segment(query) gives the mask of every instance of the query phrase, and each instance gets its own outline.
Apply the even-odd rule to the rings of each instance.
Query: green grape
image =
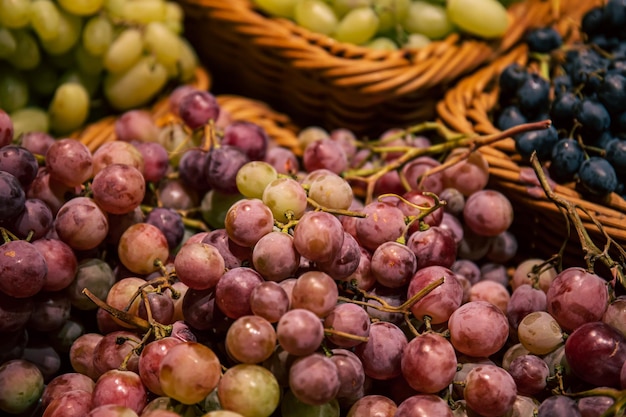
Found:
[[[154,0],[134,0],[125,2],[122,11],[122,17],[125,21],[141,24],[147,24],[151,22],[162,21],[165,19],[166,11],[165,3],[161,0],[156,1]]]
[[[322,0],[298,0],[294,9],[294,19],[297,24],[311,31],[328,35],[334,32],[338,23],[338,20],[332,8]]]
[[[252,161],[243,165],[237,172],[236,179],[237,188],[241,194],[248,198],[256,198],[261,199],[266,186],[278,177],[276,169],[268,163],[263,161]]]
[[[347,13],[339,23],[336,30],[332,36],[338,41],[356,44],[364,44],[371,40],[378,30],[379,23],[379,19],[374,10],[368,7],[358,7]]]
[[[143,51],[143,44],[141,31],[133,28],[129,28],[122,31],[112,43],[104,56],[103,62],[105,69],[112,73],[121,73],[127,70],[137,63],[140,59]]]
[[[69,133],[77,129],[85,123],[89,113],[89,94],[82,84],[75,82],[64,82],[57,88],[49,105],[48,112],[50,119],[50,127],[52,131],[61,134]]]
[[[563,332],[561,328],[554,318],[548,312],[542,311],[535,311],[525,316],[518,326],[518,336],[521,343],[527,350],[536,355],[544,355],[553,351],[563,344]]]
[[[39,0],[32,3],[31,10],[31,16],[30,25],[39,38],[44,41],[50,41],[59,35],[60,13],[55,3],[48,0]]]
[[[222,193],[213,189],[207,192],[202,199],[200,206],[201,215],[203,219],[211,228],[215,229],[224,228],[226,215],[231,206],[237,201],[241,200],[243,196],[237,193],[233,194],[228,194]]]
[[[373,5],[373,0],[330,0],[328,3],[335,12],[338,17],[341,18],[351,10],[358,7],[368,7]]]
[[[379,50],[386,50],[393,51],[398,49],[397,44],[393,40],[388,37],[381,37],[383,36],[372,39],[367,45],[369,48]]]
[[[294,15],[294,10],[297,0],[254,0],[254,3],[258,8],[272,16],[282,17],[286,18],[293,19]]]
[[[417,33],[413,33],[408,35],[406,42],[401,46],[404,48],[412,48],[417,49],[422,48],[430,44],[432,40],[426,36],[422,34]]]
[[[109,17],[119,19],[123,18],[123,11],[127,0],[105,0],[103,5],[106,12]]]
[[[25,76],[29,87],[33,94],[41,96],[51,96],[54,92],[58,83],[58,74],[57,69],[50,65],[46,62],[42,62],[38,67],[32,70],[25,72]]]
[[[77,83],[82,85],[87,92],[90,97],[94,97],[101,84],[101,74],[89,74],[82,72],[76,68],[72,68],[63,73],[57,84],[58,85],[66,83]]]
[[[7,112],[10,113],[26,106],[29,100],[30,94],[28,85],[24,76],[11,67],[6,66],[4,67],[0,67],[0,107]]]
[[[411,0],[373,0],[373,7],[379,18],[379,32],[383,32],[391,29],[401,24],[407,16]]]
[[[113,25],[109,19],[104,16],[97,15],[87,20],[82,33],[82,45],[91,55],[98,56],[104,55],[113,41],[114,35]]]
[[[0,25],[12,29],[22,28],[28,26],[30,22],[30,18],[31,0],[0,0]]]
[[[184,13],[181,7],[178,3],[171,1],[167,1],[165,4],[165,17],[163,23],[167,26],[170,31],[179,35],[183,33],[183,23]]]
[[[157,61],[163,65],[168,66],[176,63],[180,56],[180,46],[179,37],[168,29],[162,22],[150,22],[145,27],[143,31],[143,43],[146,50],[153,54]]]
[[[15,52],[6,58],[16,69],[23,70],[29,70],[38,66],[41,61],[41,55],[38,43],[32,33],[26,30],[15,30],[13,34],[17,43]]]
[[[506,8],[496,0],[448,0],[446,8],[449,17],[452,22],[462,30],[470,34],[485,38],[497,38],[503,36],[508,28],[508,17]]]
[[[57,0],[61,7],[67,11],[75,15],[84,16],[91,15],[99,11],[103,6],[104,0]]]
[[[80,38],[82,30],[82,21],[81,17],[70,14],[60,9],[59,14],[58,36],[49,40],[41,40],[42,48],[51,55],[59,55],[68,52],[77,43]]]
[[[75,59],[79,70],[87,74],[96,75],[101,74],[104,68],[103,60],[101,56],[95,56],[89,53],[83,46],[79,44],[74,50]]]
[[[14,53],[17,48],[17,42],[14,36],[10,30],[6,28],[0,26],[0,58],[5,58],[9,56]]]
[[[411,3],[407,14],[403,22],[403,26],[406,31],[410,33],[419,33],[424,35],[433,40],[443,38],[454,31],[454,26],[449,18],[445,8],[442,6],[430,3],[426,1],[416,0]]]
[[[190,43],[183,37],[179,38],[180,46],[180,56],[177,62],[177,67],[178,71],[176,75],[180,80],[185,81],[189,80],[193,78],[195,74],[195,70],[198,65],[198,58],[195,51]]]
[[[136,64],[127,71],[122,73],[113,73],[107,74],[104,80],[104,95],[112,106],[118,110],[125,110],[147,104],[165,85],[167,81],[167,71],[153,56],[144,56]]]
[[[50,120],[47,111],[38,107],[25,107],[10,113],[10,115],[14,128],[14,137],[16,138],[25,133],[32,132],[49,132]]]
[[[340,408],[337,400],[335,398],[329,402],[322,405],[309,405],[299,401],[291,391],[287,389],[281,402],[281,413],[282,417],[340,417]]]

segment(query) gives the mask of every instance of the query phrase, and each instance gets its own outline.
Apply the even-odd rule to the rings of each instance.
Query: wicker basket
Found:
[[[233,95],[217,95],[217,99],[221,109],[227,112],[231,120],[243,120],[253,122],[261,126],[275,143],[289,148],[298,154],[299,150],[296,136],[297,128],[291,122],[288,117],[273,110],[263,102]],[[72,136],[79,139],[93,151],[105,143],[116,139],[114,128],[116,116],[112,115],[91,124],[76,132]],[[168,97],[164,97],[154,103],[150,110],[157,124],[171,120],[172,115],[169,109]],[[204,69],[199,67],[196,72],[196,76],[189,84],[201,90],[211,90],[212,76]]]
[[[359,135],[376,135],[386,128],[401,127],[421,121],[434,120],[436,104],[449,84],[505,52],[518,43],[528,28],[547,24],[558,19],[576,18],[589,8],[590,0],[526,0],[514,3],[509,9],[510,32],[500,41],[489,42],[452,35],[423,48],[411,50],[383,51],[337,42],[327,36],[313,33],[285,19],[269,18],[257,11],[249,0],[178,0],[185,12],[186,36],[194,46],[204,64],[211,68],[216,81],[216,93],[228,92],[258,99],[287,114],[300,126],[319,125],[329,129],[339,127],[349,128]]]
[[[531,184],[525,175],[530,169],[516,152],[514,139],[508,138],[489,146],[479,149],[490,163],[490,186],[503,192],[515,204],[515,223],[514,232],[523,245],[547,257],[557,252],[569,235],[564,261],[571,264],[583,264],[583,254],[580,242],[574,230],[568,235],[565,219],[559,208],[545,196],[544,192]],[[508,53],[500,57],[491,64],[460,81],[453,89],[449,90],[437,106],[438,118],[451,129],[464,133],[492,134],[500,131],[492,123],[491,113],[497,104],[499,93],[497,82],[499,75],[506,66],[515,62],[523,66],[531,65],[528,59],[528,51],[526,45],[519,45]],[[602,248],[606,240],[597,227],[585,213],[585,209],[597,219],[608,234],[623,248],[626,244],[626,201],[620,196],[614,193],[605,198],[592,201],[591,197],[581,195],[572,184],[556,185],[553,189],[556,195],[564,198],[580,206],[578,210],[585,228],[596,245]]]

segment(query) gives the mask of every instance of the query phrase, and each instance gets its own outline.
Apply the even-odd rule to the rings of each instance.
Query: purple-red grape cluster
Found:
[[[301,156],[274,142],[258,124],[233,120],[210,93],[182,86],[170,95],[171,112],[179,117],[159,126],[146,112],[131,110],[116,119],[116,139],[91,151],[79,140],[33,133],[13,138],[11,120],[0,111],[0,206],[3,243],[0,252],[0,410],[11,415],[53,417],[191,416],[220,417],[321,416],[325,417],[518,416],[599,415],[625,400],[619,389],[626,389],[626,300],[608,278],[574,266],[559,270],[544,259],[523,257],[512,231],[513,205],[504,195],[488,187],[489,167],[481,153],[459,147],[443,152],[438,136],[392,129],[375,141],[359,141],[350,131],[309,126],[298,133]],[[596,388],[580,398],[574,394]]]

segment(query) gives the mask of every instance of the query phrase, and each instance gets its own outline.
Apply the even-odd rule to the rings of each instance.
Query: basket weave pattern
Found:
[[[544,195],[543,191],[534,186],[527,175],[530,169],[522,161],[520,155],[516,153],[514,139],[508,138],[489,146],[478,149],[486,158],[490,166],[490,186],[501,191],[514,203],[518,237],[527,244],[548,256],[557,252],[568,234],[563,215],[557,206]],[[453,89],[449,90],[437,105],[438,118],[451,129],[463,133],[493,134],[500,131],[492,123],[492,112],[498,103],[499,91],[497,84],[499,75],[506,66],[515,63],[525,66],[533,65],[528,61],[528,48],[522,44],[495,60],[494,62],[460,81]],[[620,245],[626,245],[626,201],[620,196],[614,193],[603,198],[594,199],[577,191],[574,183],[553,186],[554,193],[580,206],[579,213],[590,236],[598,246],[602,246],[606,239],[583,210],[588,211],[599,221],[606,232]],[[572,229],[565,253],[569,260],[577,259],[582,262],[582,251],[576,234]],[[576,34],[571,34],[570,43],[576,40]],[[561,32],[566,33],[570,28],[560,27]]]
[[[178,0],[185,12],[186,35],[195,47],[204,63],[212,70],[217,85],[231,92],[258,99],[287,114],[301,126],[318,124],[327,128],[345,127],[359,134],[377,135],[386,128],[399,127],[434,118],[436,104],[449,84],[509,50],[520,41],[527,29],[565,18],[572,12],[587,8],[589,0],[570,0],[564,1],[528,0],[515,3],[509,8],[510,30],[504,38],[493,42],[464,38],[455,34],[420,49],[391,51],[380,51],[335,41],[327,36],[311,32],[285,19],[269,18],[257,11],[249,0]],[[555,10],[555,4],[560,4],[560,10]]]

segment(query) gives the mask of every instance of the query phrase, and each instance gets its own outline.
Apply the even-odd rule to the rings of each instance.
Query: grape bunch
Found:
[[[30,130],[50,131],[57,135],[68,134],[86,123],[113,112],[143,106],[157,96],[169,83],[178,84],[192,78],[197,64],[197,57],[192,47],[182,35],[183,13],[177,2],[161,0],[86,0],[14,0],[0,2],[0,108],[11,114],[17,134]]]
[[[267,15],[291,19],[299,25],[313,32],[327,35],[339,41],[380,49],[393,50],[400,48],[420,48],[435,40],[443,39],[455,31],[485,39],[499,38],[505,34],[508,26],[508,18],[504,2],[497,0],[449,0],[445,1],[421,0],[283,0],[254,0],[254,4]]]
[[[626,21],[626,6],[620,1],[610,0],[604,5],[593,8],[582,18],[580,30],[584,41],[565,46],[560,36],[553,28],[540,28],[528,34],[527,40],[531,53],[550,63],[554,71],[535,71],[514,63],[503,70],[499,80],[499,107],[495,116],[496,126],[502,130],[530,120],[551,119],[554,127],[545,131],[527,132],[515,138],[517,151],[525,160],[535,151],[540,161],[547,165],[551,176],[556,182],[574,184],[584,195],[601,197],[613,192],[623,195],[626,178],[626,75],[624,68],[626,37],[622,29]]]
[[[559,268],[543,258],[522,256],[511,228],[514,208],[504,195],[488,187],[489,167],[476,142],[427,123],[408,129],[391,129],[375,140],[358,140],[350,130],[309,126],[298,132],[296,149],[279,146],[258,124],[233,118],[210,92],[181,85],[168,96],[171,117],[157,124],[146,110],[128,110],[115,120],[116,139],[91,150],[81,141],[36,132],[15,136],[10,115],[0,111],[0,232],[0,411],[14,416],[113,417],[291,417],[312,415],[329,417],[482,416],[535,415],[541,417],[592,416],[623,411],[626,361],[623,283],[577,267]]]

